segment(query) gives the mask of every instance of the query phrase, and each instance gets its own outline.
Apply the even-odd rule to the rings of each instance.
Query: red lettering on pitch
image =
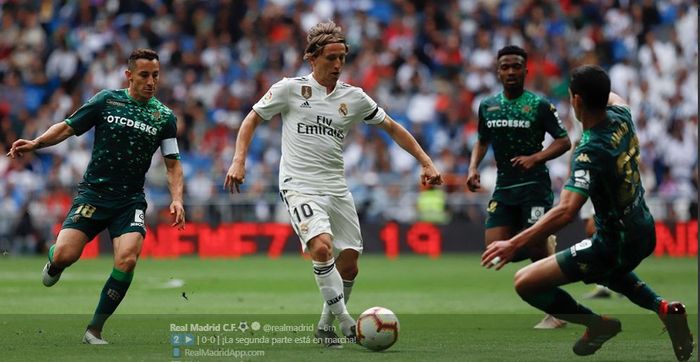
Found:
[[[394,259],[398,257],[399,251],[399,225],[394,222],[388,222],[380,231],[380,239],[384,242],[385,246],[385,253],[386,257],[390,259]]]
[[[676,244],[675,253],[671,256],[684,256],[687,254],[686,250],[687,242],[686,227],[685,223],[676,223],[676,239],[675,246]]]
[[[277,258],[281,256],[288,238],[293,232],[292,228],[289,224],[275,223],[265,223],[260,225],[261,233],[272,238],[268,251],[268,256],[271,258]]]
[[[658,222],[657,221],[656,225],[656,245],[654,255],[661,256],[667,253],[671,255],[675,252],[675,241],[668,228],[664,223]]]
[[[688,256],[697,256],[698,252],[698,220],[693,220],[687,223],[687,252]]]
[[[256,242],[248,239],[257,235],[258,231],[258,224],[252,223],[236,223],[232,224],[222,224],[215,230],[201,228],[199,235],[199,256],[202,258],[225,257],[230,257],[237,258],[243,255],[250,254],[254,254],[257,250]]]
[[[412,250],[418,254],[426,254],[433,258],[439,257],[441,253],[441,240],[442,238],[440,230],[434,225],[429,223],[420,222],[415,224],[408,230],[406,238],[407,238],[407,243]]]
[[[698,252],[698,229],[697,219],[689,222],[675,224],[675,235],[672,234],[669,227],[664,222],[656,222],[656,234],[657,242],[654,254],[657,256],[668,255],[674,257],[696,256]]]
[[[237,257],[239,256],[231,246],[227,239],[227,234],[229,233],[231,226],[223,224],[213,231],[211,228],[200,228],[198,234],[198,253],[200,258],[223,257]]]

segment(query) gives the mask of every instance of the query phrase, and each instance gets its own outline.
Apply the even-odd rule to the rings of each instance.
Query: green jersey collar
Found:
[[[138,104],[143,106],[145,105],[149,105],[153,104],[155,100],[155,96],[150,98],[148,101],[144,102],[142,102],[134,98],[129,94],[128,89],[129,88],[124,88],[123,90],[126,96],[131,100]]]

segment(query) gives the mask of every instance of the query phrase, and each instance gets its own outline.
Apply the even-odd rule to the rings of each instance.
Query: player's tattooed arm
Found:
[[[60,122],[52,126],[45,132],[34,140],[19,139],[14,142],[10,150],[7,154],[7,156],[13,158],[18,157],[22,157],[24,153],[33,151],[60,143],[69,137],[75,134],[74,130],[65,122]]]

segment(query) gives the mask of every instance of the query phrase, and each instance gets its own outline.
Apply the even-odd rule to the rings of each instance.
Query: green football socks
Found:
[[[643,308],[656,312],[658,312],[660,304],[663,299],[637,277],[635,273],[631,272],[620,277],[611,279],[609,280],[608,287],[613,290],[624,295],[632,302]]]
[[[560,288],[553,288],[544,292],[537,293],[530,295],[521,295],[522,299],[534,307],[539,309],[559,319],[565,320],[574,323],[589,326],[593,325],[600,321],[601,317],[577,302],[566,292]]]
[[[130,285],[133,278],[133,272],[124,272],[114,268],[101,293],[99,302],[96,309],[92,320],[88,326],[91,329],[101,330],[105,322],[114,312],[124,297]]]

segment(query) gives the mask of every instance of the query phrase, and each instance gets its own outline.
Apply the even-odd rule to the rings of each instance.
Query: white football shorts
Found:
[[[333,250],[335,257],[341,251],[347,249],[353,249],[362,254],[363,244],[358,217],[353,198],[350,192],[343,196],[317,195],[302,194],[291,190],[282,190],[280,194],[288,209],[293,227],[300,240],[303,250],[307,251],[307,243],[314,237],[324,233],[330,234],[332,238]]]

